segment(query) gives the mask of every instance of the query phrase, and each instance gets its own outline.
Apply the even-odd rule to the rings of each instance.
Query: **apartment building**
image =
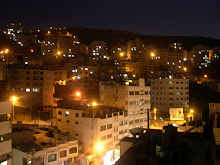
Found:
[[[115,160],[119,158],[119,151],[116,147],[120,140],[126,136],[130,136],[130,129],[138,127],[144,127],[147,119],[145,114],[141,119],[137,119],[130,122],[126,111],[98,105],[94,107],[90,106],[85,109],[79,110],[59,108],[53,108],[53,114],[54,118],[52,124],[58,128],[61,132],[69,134],[71,138],[72,137],[78,140],[80,145],[82,149],[82,153],[92,155],[95,157],[98,155],[103,159],[110,161]],[[101,151],[96,148],[100,147]],[[87,160],[92,162],[94,160]]]
[[[12,163],[12,141],[9,136],[12,131],[12,127],[11,122],[9,119],[12,113],[12,103],[10,102],[0,102],[0,165],[11,165]]]
[[[17,137],[21,138],[22,134],[22,133],[26,136],[22,138],[27,140],[22,143],[19,142],[16,144],[13,143],[12,155],[13,157],[13,165],[31,164],[38,165],[53,165],[74,164],[75,160],[78,155],[78,141],[73,139],[69,140],[66,136],[54,133],[53,132],[53,136],[50,136],[48,132],[44,130],[40,129],[35,129],[36,134],[30,134],[26,132],[29,130],[23,130],[15,132]],[[34,135],[34,138],[30,138],[33,137]]]
[[[129,113],[138,114],[142,112],[146,112],[149,109],[151,109],[151,103],[150,105],[151,95],[151,87],[149,86],[145,86],[145,79],[140,78],[138,82],[134,85],[108,85],[104,85],[100,87],[100,96],[101,100],[104,105],[112,107],[116,107],[127,110],[128,112]]]
[[[17,41],[18,35],[19,34],[23,32],[23,27],[21,23],[19,22],[12,22],[8,24],[7,25],[7,30],[6,28],[7,32],[8,36],[9,34],[9,38],[15,41]]]
[[[136,125],[133,127],[128,128],[130,129],[134,128],[136,127],[138,123],[142,123],[140,127],[144,127],[147,128],[147,112],[150,111],[151,107],[151,102],[150,104],[151,96],[151,87],[149,86],[145,86],[145,79],[139,79],[138,83],[134,85],[101,85],[100,88],[100,95],[101,101],[104,105],[117,108],[124,109],[128,114],[128,122],[131,127],[133,123],[134,124]]]
[[[188,79],[180,78],[174,78],[171,76],[170,76],[166,78],[152,79],[151,82],[151,92],[152,108],[156,108],[157,110],[158,115],[168,114],[169,112],[169,108],[183,108],[184,112],[185,111],[188,109],[189,105],[189,81]]]
[[[57,45],[57,50],[61,52],[66,55],[67,54],[72,54],[73,52],[74,46],[79,44],[80,43],[78,38],[76,37],[78,36],[73,35],[68,32],[65,34],[63,34],[59,33]]]
[[[33,108],[31,109],[46,110],[50,110],[51,106],[53,102],[53,84],[54,76],[53,71],[37,69],[15,69],[17,70],[12,70],[10,71],[9,86],[9,90],[19,98],[18,102],[21,104],[16,106],[20,106],[28,108],[31,106]]]
[[[141,38],[135,38],[135,39],[128,42],[127,45],[127,59],[131,60],[132,61],[141,61],[146,60],[147,56],[146,58],[146,54],[145,43],[144,42],[139,39]]]
[[[107,43],[106,43],[103,41],[92,41],[94,42],[90,43],[89,48],[89,52],[93,59],[101,59],[99,60],[107,59]]]
[[[211,58],[213,54],[213,51],[211,51],[209,46],[207,45],[195,45],[192,49],[192,53],[194,60],[194,66],[200,68],[200,69],[202,68],[206,68],[208,65],[209,64],[211,63]]]
[[[158,49],[157,54],[157,56],[160,58],[159,63],[160,61],[160,66],[166,68],[170,68],[174,70],[176,72],[182,72],[184,67],[184,63],[183,61],[185,60],[183,60],[186,55],[187,57],[187,51],[182,49],[178,49],[178,50],[174,48],[175,49]]]
[[[115,46],[111,48],[110,53],[110,58],[113,58],[119,60],[117,61],[122,61],[126,59],[127,55],[127,47],[123,45],[119,46]]]
[[[53,56],[55,57],[57,49],[57,42],[55,38],[53,37],[48,37],[44,39],[41,43],[41,54],[44,56]]]
[[[80,66],[79,65],[77,74],[80,78],[84,79],[89,78],[97,78],[98,76],[98,66]]]

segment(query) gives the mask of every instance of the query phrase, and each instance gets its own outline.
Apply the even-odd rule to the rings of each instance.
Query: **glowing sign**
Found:
[[[170,120],[184,120],[184,117],[183,108],[169,108]]]

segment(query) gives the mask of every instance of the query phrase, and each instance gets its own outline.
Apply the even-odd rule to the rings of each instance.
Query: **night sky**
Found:
[[[84,27],[100,29],[108,29],[123,30],[148,35],[159,35],[190,36],[200,36],[220,39],[220,0],[172,0],[138,0],[134,1],[96,0],[77,0],[79,1],[71,0],[38,0],[32,1],[20,0],[11,0],[13,1],[4,0],[1,4],[1,10],[0,21],[1,19],[0,29],[3,30],[8,22],[17,20],[23,23],[24,29],[47,29],[52,25],[65,25],[68,27]]]

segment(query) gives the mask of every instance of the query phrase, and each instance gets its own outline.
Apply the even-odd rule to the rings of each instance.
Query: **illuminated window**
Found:
[[[52,154],[48,156],[48,162],[51,162],[56,160],[56,154]]]
[[[26,92],[30,92],[30,88],[26,88]]]

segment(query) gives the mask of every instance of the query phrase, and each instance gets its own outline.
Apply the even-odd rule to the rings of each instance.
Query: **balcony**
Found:
[[[0,135],[2,135],[10,133],[12,130],[12,126],[10,121],[2,121],[4,122],[0,122],[0,129],[1,127],[0,131]]]
[[[11,139],[6,141],[0,142],[0,146],[1,150],[0,151],[0,155],[2,155],[8,153],[12,151],[12,140]]]

